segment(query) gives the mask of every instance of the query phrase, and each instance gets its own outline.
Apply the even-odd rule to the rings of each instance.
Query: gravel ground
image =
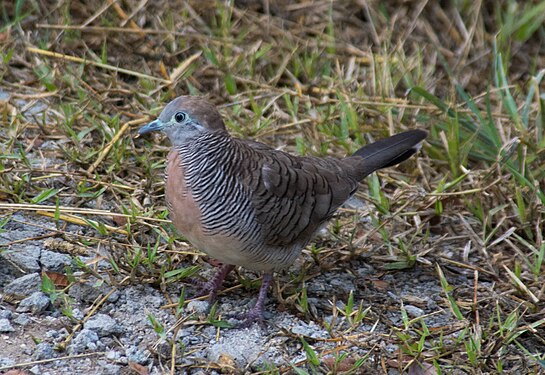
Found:
[[[432,314],[424,319],[429,328],[444,326],[455,322],[450,312],[441,308],[443,296],[432,267],[417,267],[410,271],[382,274],[363,260],[350,261],[345,269],[334,269],[312,277],[306,284],[310,310],[317,319],[288,308],[273,297],[267,304],[267,323],[263,326],[256,325],[247,329],[219,329],[206,323],[207,302],[191,301],[182,314],[181,324],[177,326],[174,310],[161,307],[177,299],[183,284],[171,285],[164,291],[150,284],[138,283],[113,286],[78,270],[71,255],[52,250],[49,238],[16,242],[23,239],[41,237],[56,230],[51,221],[29,214],[15,213],[0,235],[2,250],[0,254],[0,288],[3,298],[0,309],[0,368],[15,364],[32,363],[25,367],[30,373],[39,374],[89,373],[116,374],[126,373],[131,366],[143,365],[150,374],[161,374],[169,371],[171,352],[170,342],[175,334],[179,343],[176,361],[183,374],[213,374],[236,369],[240,371],[259,371],[273,364],[279,367],[305,360],[305,351],[298,337],[303,336],[319,353],[339,345],[320,320],[331,323],[335,318],[340,327],[348,328],[342,317],[332,315],[332,301],[342,308],[350,292],[354,291],[355,302],[371,309],[366,321],[348,334],[373,345],[377,350],[396,351],[384,338],[392,326],[402,326],[401,303],[410,319]],[[41,271],[63,272],[67,267],[74,269],[75,281],[63,298],[70,298],[71,314],[63,313],[60,297],[42,292]],[[255,290],[239,288],[219,296],[218,313],[226,317],[244,311],[255,302]],[[290,275],[299,271],[301,262],[277,278],[281,286],[290,282]],[[149,318],[150,314],[165,329],[165,333],[155,333]],[[109,263],[102,260],[97,267],[98,273],[112,272]],[[449,280],[455,284],[471,284],[464,276]],[[72,225],[70,231],[84,233],[86,229]],[[350,350],[362,356],[370,354],[368,350]],[[226,281],[227,286],[237,285],[233,276]],[[98,258],[91,256],[82,259],[92,264]],[[186,289],[189,295],[196,290],[189,284]],[[106,296],[102,305],[97,302]],[[45,360],[42,364],[30,362]]]

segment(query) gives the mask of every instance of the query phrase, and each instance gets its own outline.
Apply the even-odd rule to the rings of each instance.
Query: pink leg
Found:
[[[226,277],[235,267],[234,265],[222,264],[218,269],[215,275],[211,279],[206,282],[201,284],[201,288],[198,294],[199,296],[203,296],[208,294],[208,301],[211,305],[215,301],[218,292],[221,287],[223,282]]]
[[[255,322],[262,324],[264,321],[264,307],[269,287],[273,279],[273,273],[265,273],[263,276],[262,285],[259,292],[258,298],[255,305],[246,313],[241,316],[243,322],[236,327],[240,328],[249,327]]]

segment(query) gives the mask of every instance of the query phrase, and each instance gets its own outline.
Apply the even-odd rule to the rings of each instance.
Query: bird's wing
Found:
[[[357,190],[358,183],[343,170],[340,160],[333,159],[309,158],[296,157],[285,153],[261,146],[252,144],[253,149],[260,152],[262,161],[252,173],[252,190],[251,198],[257,219],[263,229],[264,238],[267,244],[273,246],[283,246],[298,242],[307,242],[323,222],[330,218],[337,208]]]

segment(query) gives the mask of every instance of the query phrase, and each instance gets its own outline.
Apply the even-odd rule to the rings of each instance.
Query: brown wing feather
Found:
[[[284,246],[299,242],[305,243],[310,240],[312,236],[322,223],[329,219],[338,207],[351,196],[358,186],[358,182],[349,176],[339,161],[331,158],[324,159],[295,157],[256,142],[248,144],[257,152],[261,154],[258,160],[263,160],[251,174],[251,185],[253,192],[251,197],[257,220],[262,225],[264,239],[267,245],[274,246]]]

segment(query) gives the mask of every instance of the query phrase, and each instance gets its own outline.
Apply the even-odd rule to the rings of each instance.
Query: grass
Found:
[[[545,147],[544,51],[544,1],[454,2],[444,9],[432,2],[407,3],[311,1],[287,5],[230,1],[184,2],[174,11],[165,3],[126,4],[94,0],[85,5],[62,1],[52,10],[38,1],[18,1],[0,6],[0,93],[9,93],[9,100],[0,100],[0,175],[1,227],[5,226],[14,210],[50,208],[49,217],[57,223],[57,235],[83,248],[115,242],[111,261],[113,273],[124,283],[145,281],[159,286],[177,282],[199,270],[188,263],[200,256],[167,224],[161,177],[167,147],[155,138],[136,139],[134,129],[156,115],[166,102],[180,94],[207,95],[219,107],[232,134],[253,139],[302,155],[344,156],[372,140],[413,127],[428,129],[430,136],[419,159],[369,177],[357,197],[370,203],[369,221],[363,222],[348,208],[331,222],[331,236],[308,247],[300,273],[275,297],[290,311],[342,338],[334,349],[308,337],[285,337],[292,345],[301,345],[307,359],[284,369],[271,364],[260,373],[357,373],[362,369],[447,373],[456,369],[467,373],[543,373],[544,369],[543,292],[545,174],[542,161]],[[425,318],[410,317],[402,302],[396,308],[401,324],[391,324],[363,290],[333,300],[330,311],[318,310],[308,301],[311,294],[305,283],[329,269],[344,268],[362,256],[383,272],[396,275],[422,267],[444,291],[439,308],[449,312],[456,322],[453,327],[428,327]],[[394,353],[379,349],[358,335],[363,327],[385,325],[384,344],[399,348]],[[64,231],[63,222],[81,224],[95,234],[91,237]],[[163,337],[168,329],[149,314],[153,328]],[[180,316],[187,301],[183,293],[174,313]],[[470,284],[453,286],[451,281],[464,274]],[[204,322],[222,328],[214,312]],[[48,282],[48,294],[66,296]],[[41,149],[49,141],[61,146]],[[326,314],[335,317],[330,323],[323,319]],[[64,299],[66,312],[71,301]]]

